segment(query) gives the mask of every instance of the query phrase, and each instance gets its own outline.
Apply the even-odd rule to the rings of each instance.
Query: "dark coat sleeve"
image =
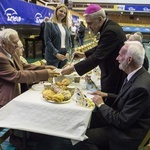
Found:
[[[100,38],[98,44],[98,46],[94,49],[88,51],[84,53],[86,54],[87,58],[74,65],[75,69],[79,75],[82,75],[88,72],[93,69],[97,66],[99,66],[101,71],[101,89],[103,92],[119,94],[117,93],[119,92],[123,82],[126,75],[125,74],[122,70],[119,69],[119,64],[117,60],[116,59],[118,55],[120,50],[123,45],[126,38],[125,39],[125,34],[120,26],[114,22],[108,20],[105,27],[104,25],[102,29],[100,29]]]
[[[116,48],[117,50],[118,46],[118,43],[115,41],[118,41],[118,36],[116,36],[115,32],[111,31],[107,31],[102,35],[101,36],[101,37],[97,47],[96,46],[95,50],[93,49],[86,52],[85,51],[85,55],[90,56],[84,60],[80,62],[75,65],[75,70],[79,73],[77,74],[82,75],[86,73],[94,68],[98,65],[104,60],[108,59],[110,57],[111,53],[115,53],[114,49]],[[88,66],[88,67],[85,66],[89,65]],[[118,51],[117,52],[118,54]]]
[[[145,53],[144,64],[143,62],[143,66],[148,72],[149,66],[149,61],[147,56],[146,55]]]

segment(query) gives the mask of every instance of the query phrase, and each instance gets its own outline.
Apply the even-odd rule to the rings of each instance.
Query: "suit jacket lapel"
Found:
[[[116,99],[113,104],[113,105],[119,100],[122,95],[124,95],[125,92],[132,86],[132,82],[129,80],[122,90],[120,91]]]
[[[0,47],[0,53],[1,51],[4,55],[9,61],[11,65],[15,68],[17,67],[15,65],[13,59],[9,58],[8,57],[4,50]]]
[[[16,54],[13,55],[15,65],[17,70],[23,70],[22,62],[20,60],[19,56]]]
[[[15,69],[16,67],[15,63],[13,59],[9,59],[10,62]]]
[[[145,69],[143,67],[135,73],[131,78],[120,92],[117,97],[112,106],[116,104],[115,103],[119,100],[122,95],[124,95],[125,92],[129,90],[130,90],[130,88],[134,82],[137,77],[145,71]]]

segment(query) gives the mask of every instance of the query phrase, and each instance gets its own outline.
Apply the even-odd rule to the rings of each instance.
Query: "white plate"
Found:
[[[70,100],[59,102],[58,102],[51,100],[46,100],[47,102],[57,104],[63,104],[68,103],[72,100],[68,99]]]
[[[37,91],[41,91],[44,90],[44,84],[34,84],[33,86],[32,84],[32,89]]]
[[[41,96],[43,100],[44,100],[50,103],[59,104],[63,104],[68,103],[72,100],[70,99],[66,101],[61,102],[57,102],[52,100],[47,100]]]

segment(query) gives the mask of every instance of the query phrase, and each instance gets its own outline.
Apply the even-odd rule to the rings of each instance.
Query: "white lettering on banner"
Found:
[[[53,15],[53,13],[49,13],[49,17],[50,19]]]
[[[143,10],[144,11],[150,12],[150,8],[149,10],[147,7],[144,7]]]
[[[42,14],[40,13],[36,13],[35,16],[35,22],[38,23],[42,23],[44,19],[43,18]]]
[[[7,17],[7,21],[16,22],[21,22],[21,17],[19,16],[18,15],[16,11],[12,8],[8,8],[5,10],[5,14]]]
[[[133,11],[135,11],[135,8],[131,7],[129,7],[128,10]]]
[[[116,3],[121,4],[127,3],[130,4],[149,4],[150,2],[149,0],[125,0],[127,1],[123,0],[92,0],[92,3],[113,3],[118,4]],[[89,3],[89,0],[82,0],[83,3]],[[73,0],[74,3],[81,2],[81,0]]]

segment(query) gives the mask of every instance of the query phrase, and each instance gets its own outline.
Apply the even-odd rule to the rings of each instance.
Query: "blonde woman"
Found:
[[[48,65],[52,65],[58,68],[62,68],[67,62],[67,58],[68,58],[71,46],[70,37],[70,32],[68,28],[68,11],[67,7],[63,4],[61,4],[56,7],[53,17],[52,16],[51,21],[47,22],[45,25],[44,37],[46,46],[45,53],[45,58],[47,62]]]

